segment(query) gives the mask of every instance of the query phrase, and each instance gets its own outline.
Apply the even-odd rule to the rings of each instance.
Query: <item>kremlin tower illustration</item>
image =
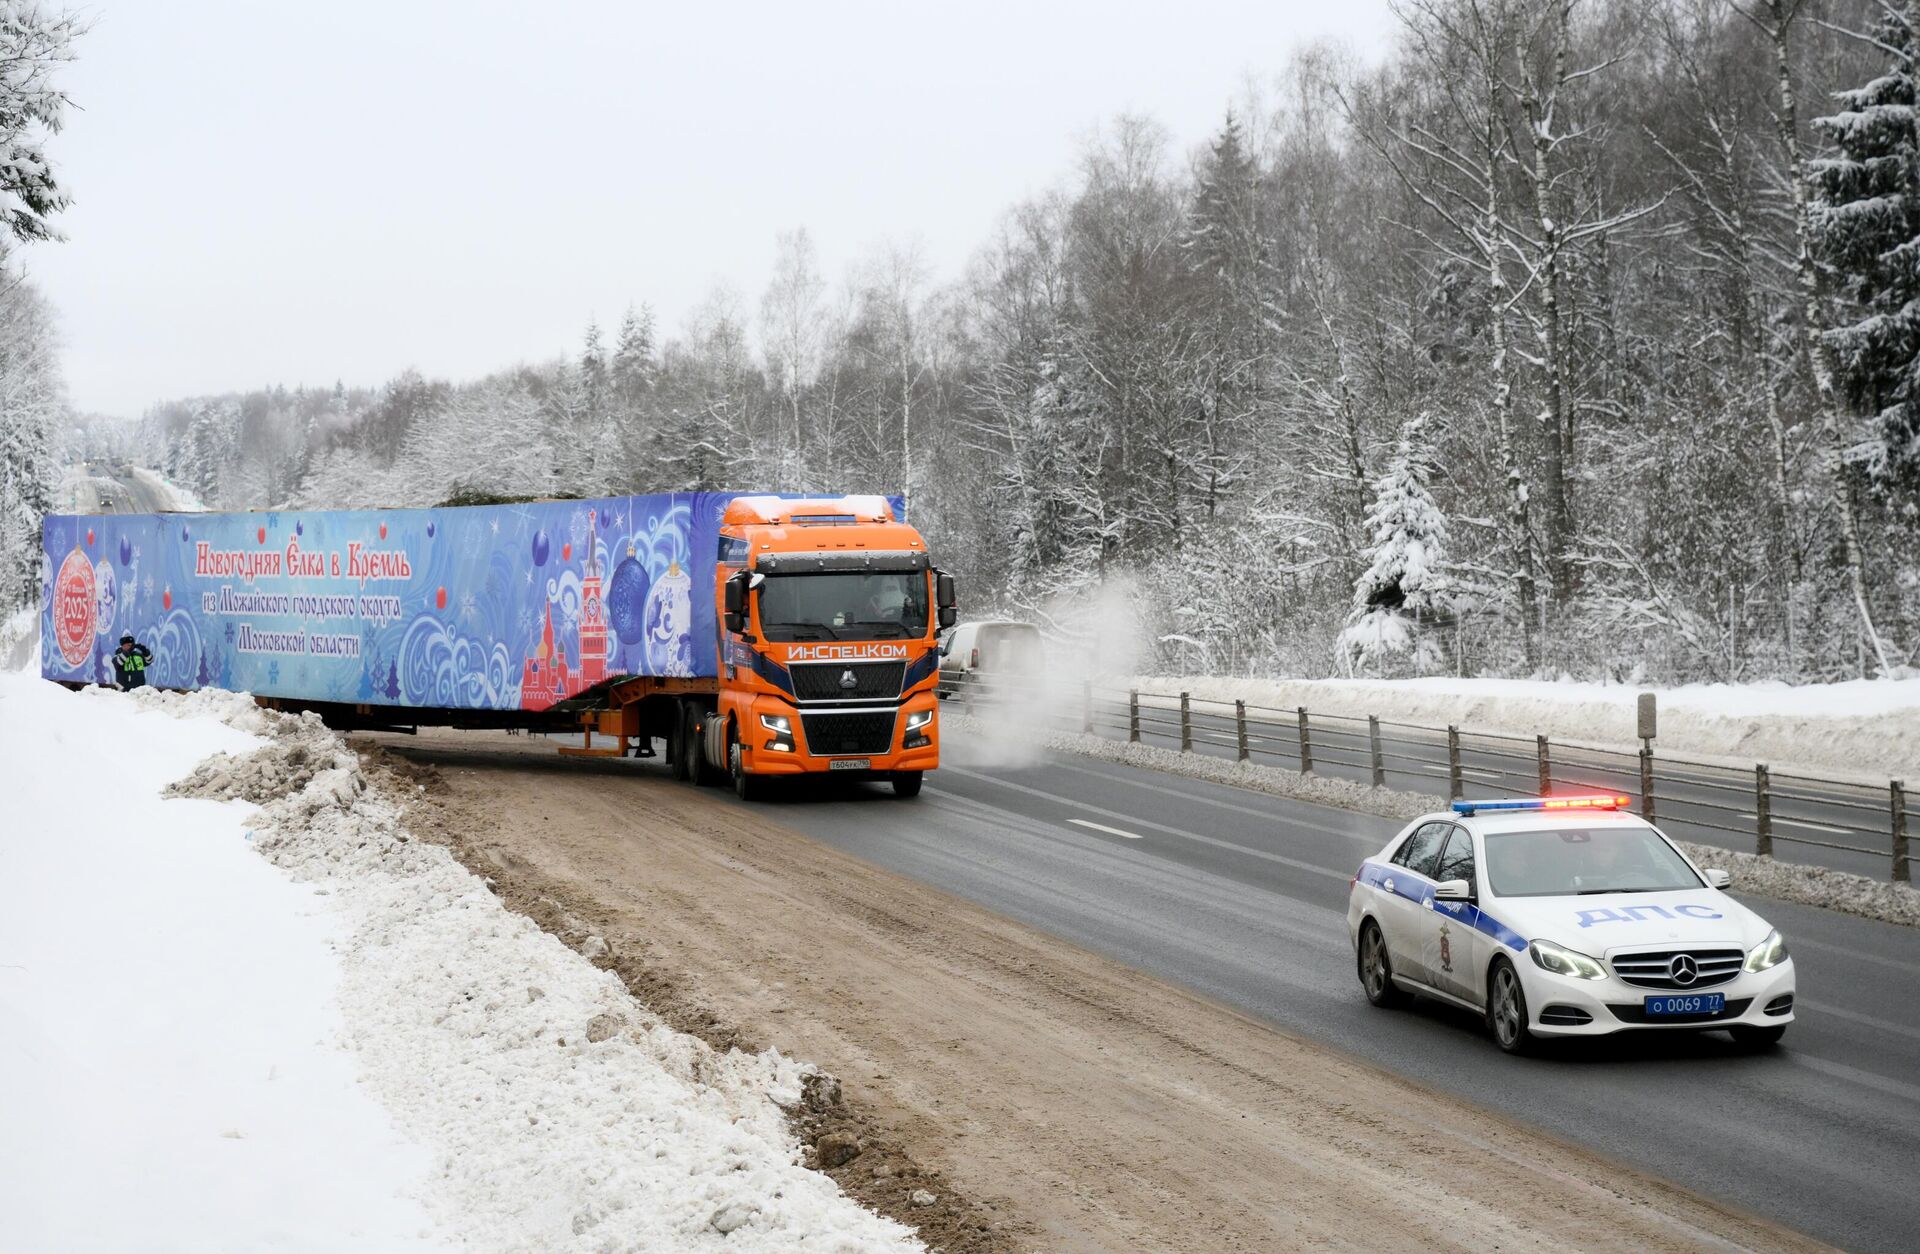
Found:
[[[556,642],[552,614],[552,599],[546,603],[544,631],[533,655],[524,660],[521,690],[521,709],[542,710],[602,682],[607,675],[608,635],[601,584],[602,573],[597,556],[597,522],[594,511],[589,511],[589,538],[586,545],[581,588],[581,607],[577,638],[578,671],[569,668],[565,646]]]

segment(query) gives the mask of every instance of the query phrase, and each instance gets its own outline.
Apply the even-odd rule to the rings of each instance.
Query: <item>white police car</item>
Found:
[[[1725,871],[1698,868],[1649,822],[1622,810],[1626,796],[1455,802],[1451,810],[1418,818],[1359,869],[1351,884],[1348,917],[1361,981],[1372,1004],[1386,1008],[1417,993],[1483,1013],[1502,1050],[1524,1053],[1539,1037],[1602,1035],[1629,1029],[1728,1030],[1738,1043],[1759,1048],[1777,1043],[1793,1018],[1795,971],[1780,933],[1723,891],[1731,879]]]

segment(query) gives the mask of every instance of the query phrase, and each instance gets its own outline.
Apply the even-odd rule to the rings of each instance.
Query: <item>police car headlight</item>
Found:
[[[934,718],[934,711],[930,709],[907,714],[906,730],[911,732],[927,726]]]
[[[1587,955],[1539,939],[1529,945],[1529,953],[1536,965],[1555,974],[1591,980],[1604,979],[1608,973],[1599,961]]]
[[[1744,965],[1745,972],[1756,973],[1769,969],[1786,960],[1789,955],[1784,939],[1777,929],[1771,931],[1763,941],[1748,952]]]

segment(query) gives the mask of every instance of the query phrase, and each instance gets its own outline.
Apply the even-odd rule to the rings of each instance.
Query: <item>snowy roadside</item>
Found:
[[[206,512],[207,506],[191,492],[175,484],[158,471],[145,467],[136,466],[131,468],[132,477],[146,486],[162,500],[166,502],[165,509],[172,512]]]
[[[1832,684],[1793,686],[1781,683],[1695,685],[1669,689],[1589,683],[1435,677],[1409,680],[1269,680],[1216,676],[1111,678],[1099,681],[1156,693],[1190,692],[1194,697],[1291,711],[1303,705],[1314,712],[1357,717],[1371,714],[1390,721],[1524,735],[1547,734],[1558,740],[1612,747],[1636,747],[1636,703],[1641,690],[1658,693],[1659,747],[1671,753],[1722,759],[1745,768],[1762,761],[1776,768],[1883,784],[1887,778],[1920,779],[1920,680],[1863,680]]]
[[[37,606],[27,606],[0,620],[0,673],[24,672],[38,675],[40,667],[40,613]]]
[[[942,710],[943,727],[994,745],[992,751],[1004,757],[1009,738],[1055,752],[1072,753],[1398,820],[1448,808],[1449,801],[1439,795],[1368,786],[1361,783],[1250,762],[1244,762],[1079,733],[1030,731],[1031,724],[990,722],[983,717]],[[1724,868],[1733,874],[1738,891],[1837,910],[1885,922],[1920,928],[1920,891],[1910,886],[1683,841],[1675,842],[1700,865]]]
[[[604,972],[504,905],[444,847],[408,839],[396,808],[319,722],[266,713],[234,693],[70,693],[31,678],[0,678],[5,761],[37,779],[27,816],[0,843],[0,1107],[28,1114],[0,1124],[0,1172],[49,1204],[0,1212],[0,1248],[123,1246],[116,1234],[137,1230],[142,1248],[395,1247],[410,1243],[476,1249],[918,1250],[906,1228],[862,1209],[805,1162],[786,1114],[813,1094],[812,1069],[775,1053],[720,1052],[665,1025]],[[159,800],[161,785],[184,774],[176,793],[213,800]],[[115,1220],[90,1199],[132,1197]],[[156,1122],[163,1136],[128,1135],[125,1121]],[[93,804],[105,778],[113,783],[110,805]],[[74,1062],[73,1049],[91,1044],[100,1057]],[[102,1074],[113,1075],[112,1100],[99,1100]],[[181,1082],[207,1072],[206,1093]]]
[[[0,1249],[20,1251],[407,1248],[433,1227],[427,1211],[406,1193],[427,1178],[432,1156],[405,1137],[355,1079],[353,1058],[326,1042],[340,1031],[340,1016],[328,1004],[339,974],[331,949],[344,935],[321,901],[258,857],[246,841],[246,805],[161,800],[162,787],[211,752],[247,752],[264,742],[248,731],[203,718],[175,720],[104,689],[72,693],[35,677],[0,675],[0,773],[5,774],[6,820],[0,824],[0,1113]]]

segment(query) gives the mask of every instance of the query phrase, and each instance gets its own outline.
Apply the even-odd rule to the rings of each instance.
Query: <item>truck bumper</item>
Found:
[[[870,754],[815,754],[806,742],[804,718],[786,704],[755,702],[751,717],[754,726],[742,760],[751,774],[787,776],[838,773],[884,776],[899,772],[934,770],[939,766],[938,702],[932,690],[909,697],[895,714],[887,751]],[[760,715],[788,718],[791,731],[784,737],[777,736],[761,724]],[[909,716],[925,711],[932,719],[911,731],[907,727]],[[782,740],[793,745],[791,749],[773,747]]]

